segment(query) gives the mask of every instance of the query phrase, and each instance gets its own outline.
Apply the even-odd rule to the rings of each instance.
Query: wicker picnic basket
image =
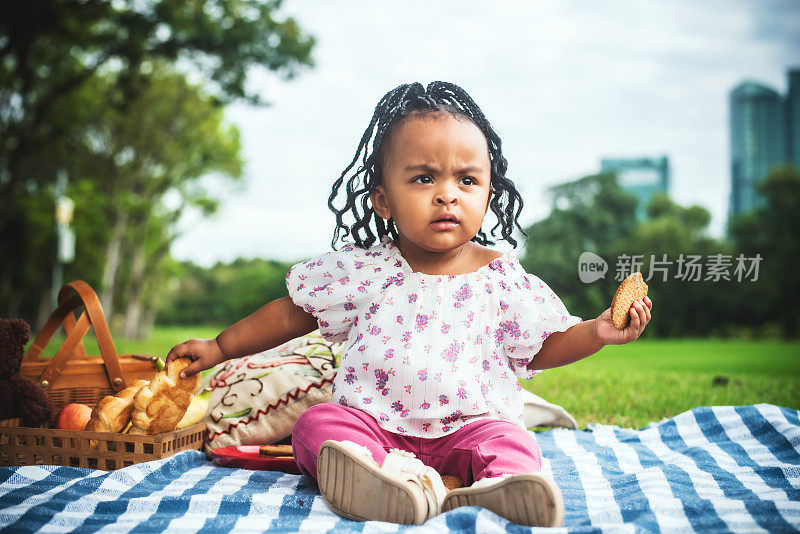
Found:
[[[99,299],[88,284],[80,280],[64,285],[59,292],[58,305],[29,348],[22,363],[20,374],[41,385],[55,404],[53,419],[63,406],[70,403],[81,403],[92,407],[103,397],[114,394],[139,379],[151,380],[157,372],[157,358],[153,356],[117,354]],[[47,464],[111,470],[140,462],[164,458],[183,450],[202,448],[206,427],[202,424],[158,435],[136,435],[22,427],[18,419],[0,420],[0,466]],[[52,358],[42,358],[42,352],[56,331],[63,325],[67,337]],[[97,356],[87,355],[82,339],[93,328],[101,354]],[[81,306],[83,310],[77,321],[73,312]],[[90,449],[89,440],[97,441],[99,447]]]

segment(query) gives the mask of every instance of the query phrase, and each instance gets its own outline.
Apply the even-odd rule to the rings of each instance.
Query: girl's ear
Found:
[[[382,186],[378,185],[370,195],[370,200],[372,204],[374,212],[380,217],[387,220],[392,218],[385,190]]]
[[[494,192],[494,188],[492,187],[490,187],[489,193],[485,210],[485,216],[487,212],[488,214],[488,209]]]

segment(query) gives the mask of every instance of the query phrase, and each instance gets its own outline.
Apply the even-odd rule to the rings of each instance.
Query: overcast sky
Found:
[[[313,55],[316,65],[289,82],[274,76],[253,76],[253,84],[273,106],[261,109],[237,104],[228,109],[228,117],[241,131],[246,169],[243,184],[235,187],[208,179],[208,183],[223,201],[218,214],[205,219],[193,213],[182,219],[182,235],[173,246],[173,256],[206,265],[243,256],[297,261],[329,250],[334,220],[326,204],[333,182],[350,162],[377,103],[386,92],[403,83],[443,80],[458,84],[472,96],[499,135],[512,177],[526,202],[521,221],[525,227],[549,214],[548,186],[598,172],[601,157],[669,156],[672,171],[671,196],[681,204],[700,204],[712,212],[711,234],[722,235],[730,188],[727,95],[732,87],[745,79],[758,80],[786,93],[786,68],[800,65],[800,2],[790,0],[641,2],[637,1],[403,1],[359,1],[287,0],[281,10],[318,40]],[[498,243],[498,251],[511,247]]]

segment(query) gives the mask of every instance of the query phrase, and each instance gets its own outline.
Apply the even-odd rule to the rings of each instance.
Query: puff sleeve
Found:
[[[364,250],[348,245],[337,251],[332,251],[292,266],[287,273],[285,278],[288,292],[294,303],[317,318],[321,335],[327,340],[333,342],[342,342],[348,339],[351,328],[356,324],[360,309],[373,298],[381,288],[380,282],[369,276],[375,272],[372,260],[373,256],[364,254]]]
[[[500,323],[495,333],[495,340],[498,345],[502,345],[514,374],[520,378],[529,379],[540,372],[527,369],[548,336],[555,332],[561,332],[582,321],[580,317],[570,315],[563,303],[547,284],[534,275],[527,273],[517,263],[515,272],[511,272],[506,280],[500,283]]]

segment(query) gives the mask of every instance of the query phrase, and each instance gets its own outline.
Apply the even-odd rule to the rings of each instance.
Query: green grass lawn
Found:
[[[172,347],[191,338],[215,338],[224,327],[206,326],[166,326],[154,328],[149,337],[143,340],[126,340],[114,335],[114,344],[118,354],[141,354],[150,356],[154,355],[164,359]],[[43,352],[43,357],[52,357],[64,339],[63,330],[59,330],[58,334],[51,340]],[[91,330],[84,339],[84,345],[88,355],[99,355],[100,351]],[[32,338],[26,349],[31,345]],[[204,371],[204,375],[209,373]]]
[[[524,381],[523,386],[549,401],[560,405],[572,413],[581,429],[590,423],[615,424],[624,427],[639,428],[698,406],[770,403],[800,410],[800,342],[721,340],[717,339],[653,340],[643,339],[626,345],[606,347],[598,353],[568,366],[544,371],[531,381]]]
[[[598,353],[571,365],[545,371],[530,381],[523,381],[523,386],[549,401],[563,406],[576,418],[581,429],[591,423],[615,424],[624,427],[639,428],[698,406],[770,403],[800,410],[800,342],[723,340],[715,339],[656,340],[642,339],[626,345],[606,347]],[[165,356],[173,345],[194,337],[211,338],[219,333],[221,327],[157,327],[148,339],[140,341],[114,339],[118,352]],[[89,354],[99,354],[96,343],[87,335],[86,347]],[[52,355],[62,338],[51,342],[45,353]]]
[[[175,345],[192,338],[214,338],[225,327],[205,326],[165,326],[154,328],[148,339],[142,340],[126,340],[114,335],[114,342],[117,352],[121,354],[140,354],[153,355],[165,358],[170,349]],[[99,355],[99,349],[91,332],[83,339],[88,355]],[[53,356],[64,338],[63,335],[53,337],[44,352],[44,356]]]

